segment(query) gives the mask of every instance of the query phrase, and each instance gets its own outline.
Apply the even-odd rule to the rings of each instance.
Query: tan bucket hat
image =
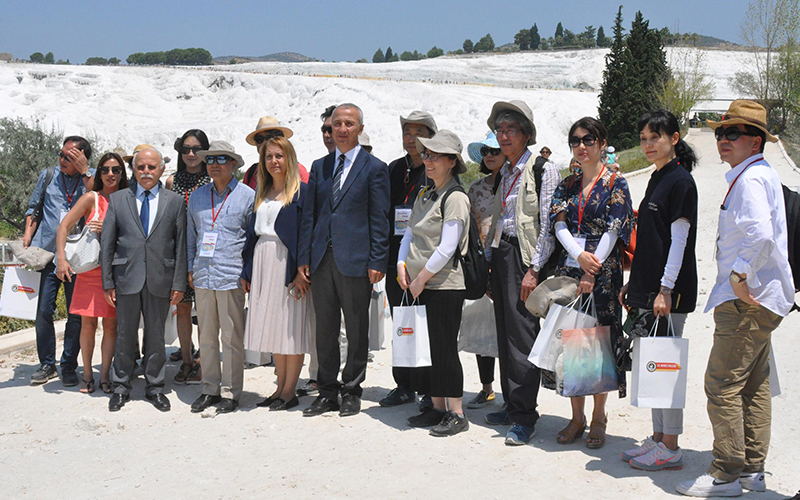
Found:
[[[487,121],[487,124],[492,131],[496,131],[495,122],[498,116],[502,111],[507,110],[518,112],[531,124],[532,132],[527,144],[529,146],[536,143],[536,128],[534,123],[533,114],[531,110],[525,102],[520,100],[513,100],[507,102],[503,101],[499,101],[494,104],[491,111],[490,116]]]
[[[732,102],[727,111],[723,116],[720,122],[710,120],[706,120],[707,125],[714,130],[721,126],[737,125],[740,124],[753,126],[765,132],[767,141],[775,143],[779,140],[769,132],[766,127],[767,119],[767,111],[763,106],[754,101],[750,100],[739,99]]]
[[[358,137],[358,141],[360,146],[370,152],[372,151],[372,145],[371,145],[369,136],[366,132],[362,132]]]
[[[140,151],[147,149],[151,149],[155,150],[156,148],[151,145],[147,144],[138,144],[134,149],[132,154],[123,156],[123,160],[127,163],[131,162],[134,156]]]
[[[579,282],[575,279],[567,276],[551,277],[545,280],[537,286],[529,296],[525,303],[526,308],[534,315],[541,318],[545,318],[552,304],[567,305],[575,299]]]
[[[237,168],[244,166],[244,161],[241,155],[237,154],[233,146],[225,141],[220,140],[218,141],[212,141],[209,146],[208,150],[198,152],[197,155],[203,162],[207,156],[228,156],[235,159]]]
[[[258,133],[267,130],[279,130],[283,132],[283,136],[288,139],[293,136],[293,131],[286,127],[280,126],[279,122],[276,117],[268,116],[262,116],[259,120],[254,131],[249,134],[246,138],[246,142],[251,145],[256,146],[255,137]]]
[[[435,136],[431,138],[426,138],[416,137],[416,147],[419,152],[426,150],[441,154],[454,154],[457,158],[457,165],[454,170],[454,174],[461,174],[465,173],[467,169],[461,154],[463,149],[462,142],[454,132],[444,129],[437,132]]]
[[[407,123],[425,125],[434,132],[434,134],[438,133],[438,128],[432,115],[427,112],[416,110],[410,113],[406,118],[400,115],[401,130]]]

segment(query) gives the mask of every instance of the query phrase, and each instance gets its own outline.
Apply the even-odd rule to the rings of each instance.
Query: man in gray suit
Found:
[[[162,187],[159,181],[165,166],[162,155],[154,149],[143,149],[133,157],[133,168],[136,181],[130,188],[112,194],[104,221],[101,239],[101,257],[103,286],[106,300],[117,308],[118,331],[112,373],[115,391],[109,402],[109,411],[119,411],[130,398],[131,380],[135,365],[140,315],[144,318],[143,364],[146,383],[146,397],[160,411],[170,411],[170,402],[163,393],[165,373],[164,327],[170,304],[181,302],[186,285],[187,265],[185,206],[180,196]]]

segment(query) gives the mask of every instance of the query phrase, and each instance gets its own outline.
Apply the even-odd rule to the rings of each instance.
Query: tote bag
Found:
[[[65,247],[65,253],[66,259],[72,269],[77,275],[94,269],[100,266],[100,239],[98,233],[89,229],[88,224],[83,227],[80,235],[68,236]],[[98,216],[98,206],[97,193],[95,193],[94,202],[95,208],[92,220],[96,220]]]
[[[557,359],[562,352],[562,333],[564,329],[590,328],[597,325],[596,312],[590,313],[590,309],[594,311],[593,294],[582,305],[580,296],[566,306],[552,304],[537,337],[528,359],[534,366],[551,371],[555,371]]]
[[[668,331],[670,335],[666,337],[656,337],[657,324],[662,318],[658,318],[651,329],[649,336],[635,338],[633,342],[633,350],[631,396],[631,405],[642,408],[671,409],[681,409],[685,407],[686,395],[689,339],[675,337],[671,316],[668,316],[669,326]]]
[[[400,306],[394,306],[393,313],[392,358],[394,367],[427,367],[432,366],[431,360],[428,327],[426,309],[424,305],[416,305],[416,300],[410,305],[401,305],[407,302],[407,294],[405,292]]]
[[[566,397],[582,396],[606,393],[618,389],[618,381],[615,362],[610,339],[610,326],[595,326],[588,328],[562,330],[562,339],[563,349],[561,370],[556,369],[557,387],[559,394]]]
[[[35,320],[39,297],[41,273],[27,270],[21,267],[11,266],[5,268],[2,289],[0,296],[0,315],[28,320]]]

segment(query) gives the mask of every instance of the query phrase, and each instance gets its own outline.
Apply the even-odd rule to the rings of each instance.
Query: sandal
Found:
[[[177,350],[172,352],[169,356],[169,361],[173,362],[177,362],[182,360],[182,355],[181,350],[179,347]]]
[[[606,437],[606,431],[608,419],[606,416],[603,421],[592,420],[589,432],[586,439],[587,447],[590,449],[597,449],[601,448],[605,445]]]
[[[108,382],[103,382],[101,381],[99,385],[100,385],[101,390],[106,394],[111,394],[114,392],[112,383],[107,381]]]
[[[94,392],[95,392],[95,381],[93,378],[89,380],[82,380],[80,391],[82,393],[90,394]]]
[[[582,424],[577,424],[574,420],[570,420],[568,426],[557,433],[557,443],[565,445],[572,444],[576,439],[582,436],[585,431],[586,423],[586,419],[584,415]]]

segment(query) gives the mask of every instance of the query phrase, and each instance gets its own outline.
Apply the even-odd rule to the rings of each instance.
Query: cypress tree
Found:
[[[622,6],[620,6],[612,30],[614,36],[610,51],[605,57],[606,66],[603,72],[603,80],[599,97],[598,115],[601,122],[605,125],[609,132],[609,141],[619,148],[617,135],[617,131],[624,129],[622,113],[626,98],[626,86],[625,59],[626,55],[625,46],[625,39],[622,14]]]
[[[530,46],[532,50],[538,50],[540,44],[541,38],[536,24],[535,22],[530,31],[531,35],[530,36]]]

